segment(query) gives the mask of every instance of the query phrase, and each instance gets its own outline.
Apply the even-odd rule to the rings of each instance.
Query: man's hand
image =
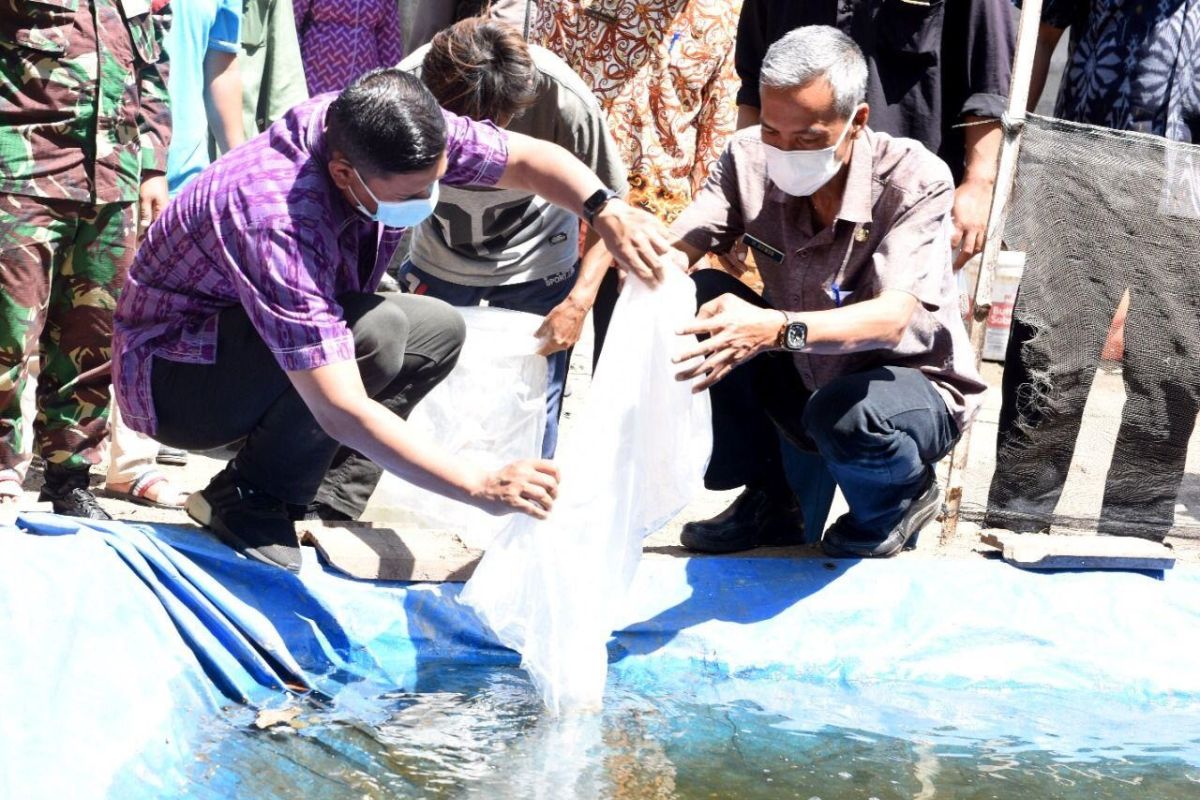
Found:
[[[702,362],[683,368],[676,376],[677,380],[685,381],[700,377],[693,387],[693,392],[700,392],[712,386],[740,364],[773,347],[785,318],[779,310],[759,308],[731,294],[724,294],[701,307],[693,323],[679,331],[680,335],[708,335],[707,339],[699,342],[697,346],[674,358],[673,363],[678,364],[700,358]]]
[[[752,266],[747,262],[748,246],[739,238],[727,253],[715,255],[726,271],[736,277],[741,278]]]
[[[546,316],[536,335],[542,344],[538,351],[539,355],[546,356],[569,349],[578,342],[590,305],[572,296],[568,296]]]
[[[662,280],[664,266],[669,260],[664,257],[673,251],[669,234],[660,221],[648,212],[633,207],[619,199],[613,198],[595,216],[592,227],[601,238],[608,250],[622,269],[629,271],[648,284],[656,285]]]
[[[517,461],[486,475],[481,484],[473,493],[479,507],[493,515],[500,515],[520,511],[541,520],[546,519],[558,494],[559,471],[551,462],[539,459]]]
[[[169,199],[169,190],[166,176],[161,174],[153,174],[146,177],[141,183],[139,196],[138,235],[139,239],[151,225],[162,213]]]
[[[958,254],[954,261],[953,269],[959,270],[975,255],[983,250],[987,235],[987,226],[992,198],[993,186],[990,182],[967,179],[956,189],[952,213],[954,232],[951,242],[953,248],[958,249]]]

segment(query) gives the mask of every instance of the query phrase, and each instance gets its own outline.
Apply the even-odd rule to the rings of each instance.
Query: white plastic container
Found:
[[[1003,362],[1009,338],[1014,306],[1025,263],[1025,253],[1021,251],[1002,251],[999,255],[992,285],[991,306],[986,323],[982,358],[990,361]]]

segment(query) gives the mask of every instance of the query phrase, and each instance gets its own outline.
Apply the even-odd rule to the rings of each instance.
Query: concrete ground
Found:
[[[1119,371],[1109,367],[1098,376],[1089,403],[1080,441],[1059,513],[1072,516],[1096,516],[1124,397]],[[964,515],[953,538],[943,537],[941,521],[932,522],[919,537],[914,553],[977,558],[991,550],[978,543],[978,517],[986,505],[987,488],[994,465],[994,449],[999,406],[1000,365],[985,363],[984,374],[992,388],[982,411],[975,423],[963,501]],[[704,492],[664,529],[646,539],[647,553],[663,555],[680,554],[679,533],[684,521],[706,518],[720,511],[738,495],[734,492]],[[570,393],[565,402],[562,437],[569,437],[589,388],[592,347],[590,324],[571,361]],[[1200,524],[1200,436],[1194,437],[1176,516],[1179,524]],[[165,472],[187,490],[200,490],[223,462],[192,453],[187,467],[162,467]],[[152,509],[116,500],[102,499],[102,503],[115,517],[134,521],[190,523],[185,513]],[[1200,561],[1200,542],[1175,539],[1170,541],[1182,559]],[[23,508],[49,510],[49,504],[36,503],[36,489],[41,480],[35,468],[31,473]],[[763,548],[755,554],[766,556],[817,555],[812,548]],[[387,522],[393,512],[384,499],[368,510],[368,515],[377,522]],[[829,518],[830,523],[846,508],[838,496]],[[93,482],[100,483],[103,469],[97,469]],[[947,463],[942,463],[941,476],[945,486]]]

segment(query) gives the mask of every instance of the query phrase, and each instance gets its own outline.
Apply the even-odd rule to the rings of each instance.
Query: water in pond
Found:
[[[695,675],[650,685],[627,674],[613,679],[602,715],[564,720],[549,720],[519,669],[445,666],[422,679],[421,692],[339,700],[329,708],[307,705],[294,728],[253,731],[246,712],[234,710],[197,757],[192,796],[229,798],[464,798],[562,800],[630,799],[785,798],[844,800],[911,798],[1075,800],[1105,798],[1192,800],[1200,796],[1200,706],[1193,702],[1121,703],[1097,695],[921,690],[901,685],[854,687],[806,683],[753,674],[730,677]]]

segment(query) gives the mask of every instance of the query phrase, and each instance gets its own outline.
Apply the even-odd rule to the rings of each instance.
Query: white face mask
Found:
[[[771,181],[787,194],[800,197],[812,195],[835,176],[843,163],[837,159],[836,152],[852,126],[854,116],[853,112],[838,139],[831,147],[815,150],[798,150],[784,151],[765,143],[767,173]]]
[[[432,214],[439,198],[439,182],[432,183],[429,197],[408,199],[401,201],[383,201],[376,197],[355,167],[354,172],[371,198],[377,204],[377,211],[373,214],[360,202],[352,189],[350,191],[360,212],[387,227],[396,228],[405,228],[417,225]]]

